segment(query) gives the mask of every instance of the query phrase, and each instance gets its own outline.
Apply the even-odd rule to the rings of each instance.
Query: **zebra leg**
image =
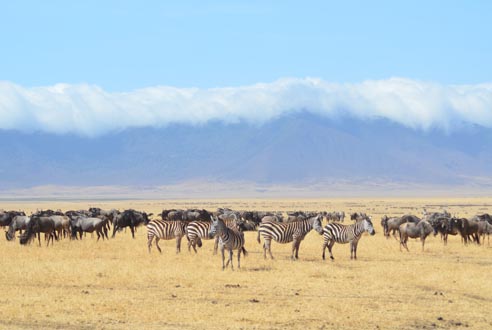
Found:
[[[332,252],[332,248],[335,242],[334,240],[330,240],[329,245],[328,243],[328,248],[330,255],[330,259],[333,260],[334,260],[334,258]]]
[[[176,239],[176,254],[180,253],[180,249],[182,236],[177,236]]]
[[[238,262],[237,260],[238,264],[238,269],[240,269],[240,259],[242,248],[239,248],[238,251]]]
[[[227,268],[230,262],[231,265],[231,270],[234,270],[233,265],[233,249],[231,249],[233,248],[229,249],[229,258],[226,264],[226,266]]]
[[[162,253],[162,251],[159,245],[158,246],[159,239],[160,241],[159,237],[156,236],[155,239],[156,248],[158,249],[159,253]]]
[[[220,248],[222,257],[222,264],[223,264],[222,268],[224,271],[225,267],[225,257],[224,253],[225,253],[223,244]]]
[[[218,250],[218,246],[219,238],[220,237],[216,236],[214,242],[214,246],[213,255],[216,255]]]
[[[188,236],[188,251],[191,252],[191,247],[194,242],[194,238],[192,236],[191,240]],[[196,251],[195,252],[196,254]]]
[[[151,252],[151,248],[152,242],[154,237],[152,236],[148,236],[148,242],[147,242],[149,254]]]
[[[327,246],[327,242],[326,239],[323,243],[322,252],[322,259],[325,260],[325,251]]]
[[[192,245],[192,246],[196,255],[197,252],[196,245],[197,245],[197,241],[195,240]]]
[[[358,259],[357,258],[357,251],[358,241],[355,241],[353,245],[354,260]]]

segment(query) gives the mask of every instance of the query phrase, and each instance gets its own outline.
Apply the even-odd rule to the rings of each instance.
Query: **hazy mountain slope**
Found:
[[[349,119],[331,120],[304,113],[294,116],[278,118],[263,125],[210,123],[202,126],[175,125],[163,128],[145,128],[128,130],[91,139],[71,135],[29,134],[12,131],[0,131],[0,176],[3,188],[49,184],[76,185],[106,185],[113,184],[136,185],[158,185],[196,179],[231,181],[241,180],[264,183],[306,183],[327,180],[365,180],[400,181],[457,184],[478,177],[492,177],[492,131],[478,127],[467,127],[452,133],[437,131],[424,132],[404,127],[384,120],[364,121]]]

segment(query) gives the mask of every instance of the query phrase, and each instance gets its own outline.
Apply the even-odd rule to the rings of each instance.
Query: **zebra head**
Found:
[[[209,229],[209,238],[213,238],[216,234],[218,229],[218,225],[219,221],[217,217],[211,216],[212,220],[211,225]]]
[[[375,230],[372,223],[371,218],[372,217],[365,217],[363,221],[364,229],[366,231],[371,235],[373,235],[375,234]]]
[[[322,215],[317,215],[317,216],[312,218],[312,228],[321,235],[323,234],[322,219]]]

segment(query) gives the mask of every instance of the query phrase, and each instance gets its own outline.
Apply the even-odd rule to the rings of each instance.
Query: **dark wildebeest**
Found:
[[[190,210],[187,210],[183,212],[182,216],[182,220],[191,222],[192,221],[212,221],[211,216],[211,214],[207,211],[203,209],[199,210],[200,209],[194,209]]]
[[[104,231],[105,227],[105,222],[108,221],[98,217],[93,217],[89,218],[83,217],[77,217],[71,221],[72,235],[72,239],[77,239],[77,233],[79,233],[79,237],[82,238],[82,233],[85,232],[93,233],[95,231],[97,235],[97,241],[102,237],[104,241],[105,235],[108,239],[107,231]]]
[[[24,245],[28,243],[37,233],[38,235],[39,246],[41,246],[40,239],[40,233],[44,233],[48,236],[48,240],[47,245],[48,247],[50,238],[53,246],[53,242],[56,237],[55,226],[55,222],[49,217],[42,217],[33,215],[30,220],[25,232],[21,235],[20,240],[20,244]]]
[[[0,227],[5,227],[9,226],[14,217],[19,216],[25,216],[25,214],[24,212],[16,211],[2,211],[4,212],[0,212]]]
[[[478,233],[478,222],[469,220],[465,218],[457,218],[453,217],[450,221],[450,227],[452,231],[455,227],[459,232],[465,245],[467,245],[469,241],[473,241],[480,245],[480,239]]]
[[[134,232],[136,227],[142,224],[147,225],[149,221],[148,217],[152,215],[152,213],[148,214],[130,209],[131,210],[126,210],[120,214],[116,216],[113,225],[114,225],[112,238],[114,238],[117,231],[125,227],[130,227],[131,232],[132,234],[132,238],[134,238]]]
[[[13,218],[6,233],[6,239],[9,241],[15,239],[15,232],[17,231],[21,231],[27,229],[27,226],[30,220],[30,216],[22,216],[18,215]]]
[[[431,234],[434,230],[430,223],[424,220],[417,223],[408,222],[401,224],[399,229],[400,235],[400,252],[403,245],[409,252],[407,245],[408,238],[420,238],[422,243],[422,251],[424,251],[425,240],[427,236]]]
[[[439,233],[441,234],[441,238],[445,244],[443,245],[447,245],[448,237],[450,235],[454,235],[452,236],[459,234],[459,232],[456,227],[452,228],[450,223],[451,219],[446,217],[441,217],[433,220],[434,221],[430,224],[433,226],[434,230],[434,236],[436,236],[438,232]]]

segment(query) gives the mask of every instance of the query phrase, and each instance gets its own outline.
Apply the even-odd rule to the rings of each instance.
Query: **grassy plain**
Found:
[[[118,233],[115,239],[97,242],[89,237],[81,241],[62,240],[49,248],[35,244],[25,247],[5,240],[3,233],[0,238],[1,263],[0,280],[0,328],[11,329],[293,329],[438,329],[492,329],[492,248],[488,246],[463,246],[458,237],[451,237],[448,246],[444,246],[438,237],[429,238],[423,253],[417,240],[409,242],[410,252],[400,252],[397,240],[383,238],[379,220],[383,214],[398,215],[409,213],[420,215],[424,206],[430,211],[444,207],[453,214],[465,216],[492,211],[492,198],[366,199],[283,199],[122,201],[74,202],[48,201],[0,202],[0,208],[30,211],[43,208],[68,210],[91,207],[112,208],[132,208],[157,213],[162,209],[174,207],[183,208],[193,207],[214,210],[218,207],[259,210],[326,210],[363,211],[372,215],[377,235],[361,237],[357,261],[350,261],[348,245],[334,245],[335,262],[321,260],[321,237],[312,231],[301,244],[300,261],[290,261],[290,245],[273,244],[272,251],[277,260],[264,260],[261,247],[256,241],[256,233],[246,232],[246,247],[250,254],[242,262],[243,269],[222,271],[220,257],[212,255],[212,241],[206,241],[197,255],[188,252],[185,246],[181,254],[175,255],[175,241],[161,241],[162,254],[147,252],[145,227],[139,228],[133,241],[129,231]]]

